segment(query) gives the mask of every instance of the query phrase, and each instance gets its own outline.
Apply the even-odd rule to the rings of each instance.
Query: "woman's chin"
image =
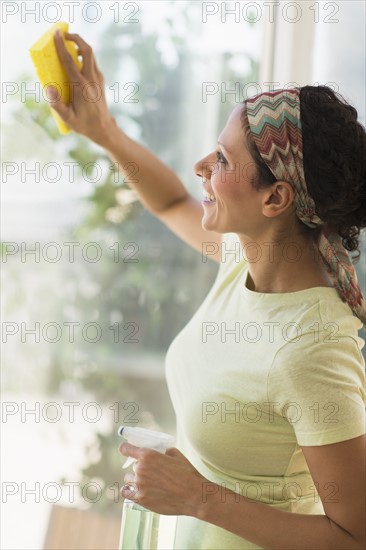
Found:
[[[202,228],[207,231],[215,231],[216,229],[215,219],[214,221],[211,216],[208,216],[204,215],[202,219]]]

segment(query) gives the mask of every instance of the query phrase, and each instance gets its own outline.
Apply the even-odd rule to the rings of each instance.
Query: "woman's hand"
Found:
[[[97,66],[91,46],[84,41],[78,34],[65,33],[65,39],[72,40],[78,45],[78,55],[82,55],[82,70],[80,71],[66,48],[59,31],[55,31],[54,38],[56,49],[61,62],[68,76],[70,87],[70,105],[63,103],[56,88],[49,86],[46,92],[50,101],[50,105],[70,127],[74,131],[87,137],[93,141],[103,146],[107,139],[109,131],[115,122],[108,110],[105,96],[103,75]]]
[[[168,448],[165,454],[150,449],[138,447],[125,442],[119,446],[120,453],[137,459],[133,466],[134,473],[125,473],[124,482],[128,485],[121,488],[121,495],[154,512],[166,515],[178,515],[197,516],[202,499],[203,484],[210,483],[193,466],[177,448]]]

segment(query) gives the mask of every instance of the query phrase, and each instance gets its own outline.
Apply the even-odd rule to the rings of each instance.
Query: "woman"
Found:
[[[129,161],[139,165],[139,181],[134,185],[143,204],[187,243],[220,263],[218,275],[201,307],[169,347],[166,363],[167,381],[177,417],[177,448],[170,448],[165,455],[125,443],[120,448],[122,455],[137,458],[133,473],[126,474],[121,494],[158,513],[179,516],[175,548],[190,549],[310,548],[364,549],[365,486],[365,372],[361,350],[364,344],[357,332],[366,321],[365,302],[347,251],[358,250],[359,229],[366,226],[366,137],[364,128],[357,122],[357,112],[326,87],[307,87],[261,94],[235,107],[220,137],[218,148],[194,166],[206,196],[202,204],[191,197],[175,174],[147,150],[124,134],[108,111],[104,95],[96,104],[84,101],[81,87],[91,81],[105,85],[90,46],[76,33],[65,36],[76,43],[83,58],[83,67],[80,73],[57,35],[56,48],[72,82],[79,82],[70,106],[65,106],[52,95],[52,106],[72,129],[101,145],[122,168]]]

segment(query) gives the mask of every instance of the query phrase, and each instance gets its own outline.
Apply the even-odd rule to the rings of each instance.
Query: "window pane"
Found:
[[[74,133],[61,137],[39,88],[34,95],[36,76],[28,54],[29,47],[52,25],[42,14],[37,18],[20,10],[4,24],[4,43],[11,45],[4,59],[4,80],[18,84],[18,93],[9,94],[4,108],[3,159],[10,168],[3,186],[3,238],[6,261],[3,271],[3,317],[7,327],[3,382],[8,411],[4,432],[6,478],[24,481],[26,489],[39,484],[40,501],[27,495],[22,506],[20,493],[9,498],[3,532],[4,548],[33,548],[42,547],[52,502],[62,506],[53,516],[58,522],[65,507],[85,509],[114,517],[119,526],[121,503],[116,504],[113,483],[122,481],[117,433],[119,424],[140,425],[174,433],[175,420],[164,378],[164,357],[168,345],[196,310],[211,286],[219,266],[187,246],[134,200],[121,176],[110,169],[111,162],[102,149]],[[127,135],[146,145],[177,173],[192,194],[201,200],[201,181],[193,172],[193,163],[216,146],[217,138],[233,106],[256,90],[247,86],[258,80],[263,25],[254,12],[227,13],[239,3],[228,3],[216,13],[204,13],[204,2],[151,2],[135,3],[99,2],[82,11],[87,3],[76,6],[72,23],[62,2],[62,20],[70,21],[70,31],[80,34],[94,49],[98,64],[105,76],[108,105]],[[58,484],[62,494],[59,501],[42,496],[42,489],[49,483]],[[102,496],[94,501],[82,491],[88,483],[95,483]],[[33,450],[32,460],[24,462],[24,448]],[[70,483],[76,483],[74,501],[70,496]],[[23,525],[24,529],[15,529],[10,517]],[[36,3],[26,2],[27,10],[37,9]],[[80,533],[87,537],[88,529],[80,527]],[[75,549],[86,541],[73,541]]]

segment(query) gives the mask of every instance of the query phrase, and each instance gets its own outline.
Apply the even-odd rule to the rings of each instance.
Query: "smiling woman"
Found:
[[[179,178],[152,153],[125,135],[108,111],[104,96],[99,103],[87,103],[79,92],[68,107],[55,100],[52,106],[70,127],[102,146],[121,168],[132,161],[139,164],[139,180],[133,184],[143,205],[198,251],[209,240],[215,249],[214,260],[221,261],[217,278],[201,306],[169,347],[166,360],[167,382],[177,418],[177,448],[168,449],[166,455],[124,443],[121,452],[138,460],[133,474],[126,474],[124,481],[136,483],[134,501],[157,513],[179,515],[175,547],[180,549],[329,548],[363,549],[364,492],[365,374],[361,350],[364,344],[357,332],[366,320],[365,302],[346,248],[354,249],[356,232],[348,222],[353,219],[358,229],[366,226],[366,182],[364,164],[356,162],[342,141],[350,135],[358,153],[365,152],[366,134],[356,120],[357,112],[330,94],[325,88],[279,90],[260,94],[235,107],[219,139],[221,149],[211,152],[194,166],[210,199],[202,204],[190,196]],[[311,139],[324,145],[319,154],[328,158],[329,182],[338,181],[339,194],[320,202],[321,212],[306,186],[305,175],[314,186],[323,186],[314,168],[304,166],[304,152],[311,150]],[[104,81],[90,48],[79,35],[67,36],[76,42],[87,61],[81,74],[56,36],[57,50],[71,80],[85,85],[91,80],[103,86]],[[329,99],[320,107],[325,117],[317,138],[313,137],[318,128],[301,109],[315,95],[314,108],[324,92]],[[258,177],[255,149],[275,179],[267,182]],[[323,129],[335,113],[339,119],[340,140]],[[254,242],[259,253],[254,259],[244,255],[237,262],[234,247],[244,251]],[[303,148],[302,114],[311,128]],[[344,216],[337,227],[331,213],[336,210]],[[304,224],[312,230],[318,228],[315,239],[302,229]],[[295,258],[288,254],[289,244],[296,248]],[[341,181],[347,174],[350,191]],[[242,126],[246,115],[250,134]],[[362,206],[355,209],[354,194]]]
[[[194,513],[178,519],[177,546],[183,548],[363,548],[365,539],[364,528],[365,498],[363,493],[365,470],[365,370],[361,352],[364,342],[357,334],[365,320],[365,303],[352,265],[342,244],[355,248],[357,244],[330,231],[316,213],[305,183],[303,161],[299,90],[285,90],[254,97],[247,109],[235,108],[220,138],[231,152],[226,158],[227,163],[217,168],[214,151],[196,165],[196,172],[206,179],[207,190],[215,194],[216,204],[205,206],[204,226],[224,232],[222,246],[227,252],[214,285],[202,305],[168,350],[166,365],[167,379],[176,413],[179,438],[178,447],[204,477]],[[309,106],[302,111],[309,128],[310,112],[318,122],[327,117],[329,129],[316,137],[324,147],[310,158],[314,163],[305,165],[319,196],[323,180],[314,178],[315,168],[327,164],[328,174],[323,183],[338,182],[339,193],[331,203],[330,194],[319,203],[326,219],[338,208],[338,226],[347,231],[345,221],[352,211],[357,214],[349,234],[355,235],[365,224],[365,200],[366,184],[364,158],[366,138],[364,128],[357,123],[355,109],[341,101],[328,88],[308,87],[303,90]],[[245,178],[242,168],[251,160],[267,167],[263,178]],[[238,262],[232,253],[239,243],[244,251],[254,242],[260,253],[250,261],[244,257]],[[290,243],[295,244],[300,254],[294,261],[285,253]],[[307,132],[307,151],[311,151],[313,133]],[[342,177],[344,171],[348,174],[347,184]],[[343,127],[334,133],[336,123]]]
[[[208,231],[217,231],[218,233],[233,232],[248,234],[249,227],[254,241],[255,225],[259,220],[255,204],[259,199],[259,195],[252,184],[255,173],[255,167],[253,159],[246,145],[241,124],[241,115],[243,107],[240,103],[232,112],[220,137],[218,144],[222,150],[215,150],[197,162],[194,168],[196,173],[203,181],[203,187],[208,194],[214,196],[215,200],[213,204],[208,204],[203,200],[205,206],[202,221],[203,227]]]

